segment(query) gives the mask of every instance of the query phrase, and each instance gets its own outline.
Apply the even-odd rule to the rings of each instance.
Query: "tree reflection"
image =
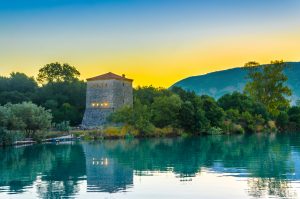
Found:
[[[41,181],[37,184],[38,192],[39,196],[45,198],[58,198],[56,197],[48,197],[47,195],[65,196],[73,195],[78,191],[76,187],[79,179],[85,175],[85,160],[83,151],[81,145],[71,145],[39,145],[27,147],[1,149],[0,162],[0,187],[9,187],[9,192],[14,193],[22,192],[28,187],[32,187],[34,182],[36,182],[39,177]]]
[[[86,179],[88,192],[103,192],[112,193],[126,190],[133,185],[133,175],[151,175],[157,172],[173,172],[180,181],[190,181],[203,169],[221,174],[247,178],[249,196],[258,198],[268,196],[288,198],[296,197],[290,182],[300,180],[300,176],[297,168],[300,164],[300,136],[288,134],[256,134],[254,135],[222,136],[211,136],[187,138],[174,138],[115,140],[108,140],[100,142],[59,145],[37,145],[28,147],[0,149],[0,191],[15,193],[23,192],[34,185],[37,189],[37,194],[42,198],[58,198],[76,195],[79,191],[80,185]]]
[[[181,180],[189,180],[199,172],[201,172],[201,168],[207,168],[215,172],[224,173],[238,177],[249,177],[249,195],[258,197],[266,191],[270,195],[282,197],[292,197],[296,194],[291,190],[289,183],[289,178],[295,171],[295,160],[291,156],[292,151],[291,142],[294,145],[293,150],[299,149],[299,136],[295,135],[284,135],[280,134],[276,135],[256,134],[258,135],[222,136],[212,136],[193,138],[155,139],[142,139],[111,141],[106,141],[102,143],[109,157],[117,159],[120,164],[129,166],[135,170],[137,175],[143,175],[152,171],[159,171],[163,172],[172,170]],[[292,180],[296,180],[294,175]]]
[[[295,190],[292,189],[290,183],[288,182],[289,181],[272,178],[249,178],[248,181],[248,185],[249,189],[248,192],[250,196],[257,198],[261,198],[266,196],[267,195],[272,196],[276,196],[282,198],[296,198],[297,196]]]

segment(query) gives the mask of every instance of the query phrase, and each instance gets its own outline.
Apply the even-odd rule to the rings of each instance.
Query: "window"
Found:
[[[106,108],[109,107],[109,103],[107,102],[103,102],[102,105],[102,107]]]
[[[98,102],[94,102],[90,104],[92,105],[90,106],[97,108],[95,107],[108,108],[110,107],[110,103],[108,102],[104,102],[100,103]]]

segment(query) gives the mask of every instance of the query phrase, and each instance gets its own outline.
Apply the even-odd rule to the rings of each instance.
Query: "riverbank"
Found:
[[[140,131],[132,126],[128,125],[122,126],[108,126],[95,129],[80,129],[72,128],[68,131],[58,131],[52,130],[40,132],[36,133],[34,138],[28,138],[16,140],[10,144],[6,144],[7,146],[12,145],[36,144],[39,143],[53,142],[58,143],[67,140],[83,140],[87,141],[100,140],[118,139],[139,138],[160,138],[183,137],[195,136],[214,135],[220,135],[241,134],[245,134],[245,131],[235,131],[229,132],[216,127],[213,127],[202,132],[196,133],[191,134],[184,131],[183,129],[171,127],[155,128],[150,132],[145,133]],[[255,133],[266,133],[270,132],[274,133],[280,131],[271,131],[270,128],[266,128],[264,132],[263,130]]]
[[[139,131],[133,127],[131,126],[123,126],[121,127],[109,126],[101,129],[79,130],[73,130],[69,132],[75,136],[75,137],[79,137],[84,140],[91,140],[112,139],[122,139],[127,138],[158,137],[172,137],[185,136],[189,134],[185,133],[182,129],[179,129],[171,127],[160,128],[156,128],[150,133],[145,134]]]

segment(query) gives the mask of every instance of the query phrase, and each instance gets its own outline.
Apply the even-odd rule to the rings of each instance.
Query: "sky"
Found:
[[[23,72],[31,76],[36,76],[39,68],[49,63],[54,62],[68,63],[76,67],[81,73],[81,80],[108,72],[113,72],[117,74],[125,74],[129,78],[134,79],[134,86],[143,86],[148,85],[168,87],[179,80],[189,76],[194,76],[244,65],[247,61],[256,61],[260,63],[266,63],[277,59],[287,61],[300,61],[300,0],[294,0],[160,0],[25,0],[0,0],[0,76],[7,76],[14,71]]]

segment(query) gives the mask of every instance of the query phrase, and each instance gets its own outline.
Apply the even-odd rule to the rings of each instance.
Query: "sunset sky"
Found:
[[[81,79],[87,78],[111,71],[118,74],[125,74],[130,78],[134,79],[134,85],[150,85],[167,87],[179,80],[186,77],[243,65],[246,61],[254,60],[264,64],[275,59],[282,59],[286,61],[300,61],[300,0],[294,0],[190,0],[27,0],[0,0],[0,75],[6,76],[13,71],[19,71],[35,77],[39,68],[47,63],[56,62],[68,63],[77,67],[81,73]]]

